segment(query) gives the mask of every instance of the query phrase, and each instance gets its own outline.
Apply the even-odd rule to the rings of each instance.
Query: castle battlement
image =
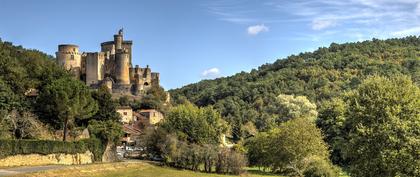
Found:
[[[133,42],[131,40],[125,41],[123,37],[123,30],[121,29],[113,36],[114,40],[101,43],[101,51],[97,52],[87,52],[79,53],[79,46],[72,44],[62,44],[58,46],[58,50],[56,53],[57,59],[57,63],[66,69],[71,71],[75,76],[85,82],[89,87],[96,88],[102,85],[107,86],[114,93],[132,95],[140,95],[149,89],[153,86],[159,86],[159,73],[152,72],[148,65],[145,69],[136,64],[134,69],[132,66],[132,46]]]

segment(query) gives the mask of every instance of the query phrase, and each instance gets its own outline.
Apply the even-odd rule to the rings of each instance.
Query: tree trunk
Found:
[[[67,131],[68,119],[66,118],[63,123],[64,124],[63,128],[64,126],[63,131],[63,141],[66,141],[67,133]]]

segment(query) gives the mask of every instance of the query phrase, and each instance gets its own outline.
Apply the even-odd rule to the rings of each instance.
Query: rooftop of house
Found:
[[[140,113],[149,112],[161,112],[155,109],[143,109],[139,111]]]
[[[117,110],[120,109],[133,109],[129,106],[117,106],[116,108]]]

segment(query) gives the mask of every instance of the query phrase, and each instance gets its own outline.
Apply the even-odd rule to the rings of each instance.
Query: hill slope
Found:
[[[312,52],[303,53],[278,60],[271,64],[266,64],[248,73],[244,71],[233,76],[211,80],[206,80],[185,86],[179,89],[169,90],[176,104],[186,99],[200,106],[214,105],[231,125],[234,138],[244,137],[254,124],[259,131],[268,129],[271,119],[276,116],[270,113],[269,107],[273,104],[276,96],[280,94],[286,94],[303,95],[319,105],[324,101],[338,96],[346,91],[356,87],[363,79],[370,75],[383,75],[387,76],[399,74],[408,75],[418,84],[420,83],[420,37],[408,37],[400,39],[378,40],[341,44],[331,44],[329,48],[324,47]]]
[[[46,84],[55,79],[68,75],[64,70],[56,65],[53,57],[39,51],[26,49],[20,46],[15,46],[9,42],[2,42],[0,38],[0,110],[29,109],[29,103],[24,94],[27,90],[32,88],[41,89]]]

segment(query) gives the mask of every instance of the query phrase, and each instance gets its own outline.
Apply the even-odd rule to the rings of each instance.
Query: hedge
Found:
[[[103,152],[104,152],[105,148],[101,141],[92,137],[91,139],[79,140],[81,141],[68,142],[48,140],[0,140],[0,159],[9,156],[21,154],[40,154],[44,155],[58,153],[74,154],[79,153],[83,153],[87,151],[87,150],[91,151],[94,155],[94,161],[101,161]]]

